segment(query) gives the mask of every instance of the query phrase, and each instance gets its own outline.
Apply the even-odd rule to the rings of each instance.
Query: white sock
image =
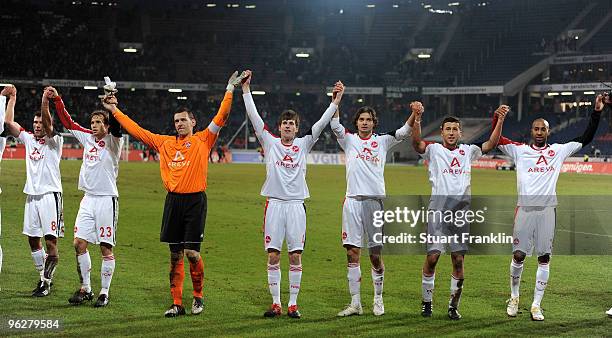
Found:
[[[272,296],[274,304],[281,304],[280,296],[280,292],[281,272],[279,264],[272,265],[268,263],[268,280],[269,290]]]
[[[90,271],[91,273],[91,261],[90,256],[88,251],[80,255],[77,255],[78,270],[80,274],[81,282],[81,288],[87,292],[91,292]]]
[[[371,273],[374,289],[374,297],[382,297],[383,292],[384,274],[384,267],[380,268],[380,273],[378,272],[373,268],[371,269]]]
[[[348,263],[348,272],[347,277],[349,284],[349,290],[352,298],[350,303],[353,305],[360,305],[360,294],[361,272],[359,263]]]
[[[548,263],[543,264],[539,263],[536,275],[536,280],[534,292],[534,299],[532,305],[539,307],[545,291],[547,284],[549,276],[549,267]]]
[[[288,306],[297,305],[297,298],[300,290],[302,273],[302,264],[298,265],[290,265],[289,273],[290,295]]]
[[[451,274],[451,280],[450,289],[451,293],[450,297],[449,306],[450,307],[458,308],[461,296],[463,285],[463,279],[459,279],[455,277]]]
[[[100,294],[105,294],[108,296],[110,286],[112,279],[113,274],[115,267],[115,259],[113,254],[109,256],[104,256],[102,261],[101,268],[101,289]]]
[[[432,301],[435,283],[435,273],[430,276],[428,276],[423,273],[422,276],[422,298],[424,302],[430,302]]]
[[[515,298],[520,296],[519,295],[520,283],[521,277],[523,270],[523,263],[518,263],[513,259],[512,259],[510,267],[510,277],[511,293],[511,297]]]
[[[41,282],[43,279],[44,281],[44,271],[45,257],[45,253],[44,248],[41,248],[41,249],[31,252],[31,255],[36,269],[39,273]]]

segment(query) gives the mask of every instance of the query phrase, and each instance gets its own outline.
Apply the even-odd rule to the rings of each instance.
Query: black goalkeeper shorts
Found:
[[[182,194],[169,192],[166,197],[160,235],[160,241],[171,244],[202,243],[203,240],[205,223],[207,210],[207,200],[205,192]]]

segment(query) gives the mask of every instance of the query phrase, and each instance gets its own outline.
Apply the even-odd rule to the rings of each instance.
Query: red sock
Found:
[[[201,256],[198,261],[195,263],[190,262],[190,272],[193,285],[193,293],[194,297],[197,297],[201,298],[203,295],[202,288],[203,290],[203,273],[204,265]]]
[[[182,259],[174,266],[171,265],[170,272],[170,285],[171,293],[173,300],[173,304],[182,305],[182,301],[183,283],[185,275],[184,267],[184,263]]]

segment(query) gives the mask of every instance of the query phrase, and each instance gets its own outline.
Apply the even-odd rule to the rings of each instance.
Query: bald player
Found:
[[[507,310],[508,317],[517,317],[519,302],[519,289],[524,260],[527,255],[531,255],[535,247],[538,263],[533,301],[530,310],[531,318],[535,321],[543,321],[544,317],[540,306],[549,277],[549,266],[556,222],[556,208],[557,204],[556,187],[564,160],[590,143],[596,132],[605,102],[609,102],[609,95],[597,95],[595,106],[587,126],[582,135],[566,143],[548,144],[547,139],[550,134],[550,127],[548,121],[540,118],[533,121],[531,128],[531,142],[527,144],[515,142],[502,136],[497,147],[513,160],[516,166],[518,198],[514,221],[513,246],[513,256],[510,267],[511,297],[508,301]]]

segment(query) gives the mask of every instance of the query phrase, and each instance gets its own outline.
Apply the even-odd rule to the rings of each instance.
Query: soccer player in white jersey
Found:
[[[27,195],[24,214],[23,234],[27,236],[34,264],[41,277],[31,294],[36,297],[44,297],[50,293],[52,280],[59,258],[57,246],[57,239],[64,236],[62,189],[60,167],[59,168],[63,144],[63,137],[54,133],[52,119],[49,109],[49,100],[43,91],[41,111],[35,113],[33,124],[33,132],[26,132],[18,123],[14,122],[14,109],[8,109],[6,121],[9,133],[25,144],[26,152],[26,182],[23,192]],[[46,255],[41,240],[44,236],[47,251]],[[16,97],[16,89],[12,88],[12,92]]]
[[[9,99],[9,107],[14,107],[16,100],[16,95],[10,95],[12,86],[9,85],[4,87],[0,94],[0,160],[1,162],[6,143],[6,139],[2,135],[4,131],[5,114],[7,106],[6,100],[8,95]],[[3,258],[3,253],[0,245],[0,271],[1,273]],[[1,234],[1,209],[0,211],[0,236]],[[0,188],[0,193],[2,192]]]
[[[310,196],[305,180],[307,156],[337,109],[345,89],[341,82],[336,83],[334,89],[335,97],[322,116],[303,137],[297,137],[299,126],[299,115],[290,109],[282,112],[278,121],[279,136],[272,134],[266,127],[256,108],[250,91],[251,71],[247,70],[242,87],[247,114],[254,128],[257,137],[263,148],[266,165],[266,178],[260,194],[267,197],[264,220],[264,246],[268,254],[268,286],[273,299],[271,307],[264,313],[264,317],[279,317],[282,312],[280,292],[281,273],[280,266],[280,252],[286,239],[290,265],[289,272],[289,284],[290,298],[288,304],[288,317],[301,318],[297,305],[297,299],[301,284],[302,270],[301,256],[303,251],[306,235],[306,214],[304,200]]]
[[[507,315],[514,318],[518,314],[520,281],[525,257],[531,254],[535,246],[538,263],[533,301],[530,310],[532,321],[543,321],[544,317],[540,306],[549,277],[549,265],[556,222],[556,186],[564,160],[591,142],[596,132],[605,102],[609,102],[609,96],[597,95],[595,106],[583,135],[565,143],[548,144],[547,141],[550,131],[548,122],[542,118],[534,120],[531,126],[531,144],[523,144],[501,137],[498,148],[513,160],[516,166],[518,198],[514,221],[513,240],[513,258],[510,265],[510,275],[511,297],[508,301],[507,308]]]
[[[461,239],[463,233],[469,233],[469,225],[461,215],[469,209],[471,196],[471,162],[475,160],[496,147],[501,134],[502,125],[509,108],[503,104],[496,110],[497,122],[488,140],[481,144],[459,144],[462,136],[461,121],[454,117],[446,117],[442,122],[440,129],[442,143],[427,142],[421,139],[421,117],[424,110],[421,102],[412,102],[411,107],[415,113],[415,117],[412,138],[414,148],[428,163],[429,180],[432,186],[431,198],[428,208],[428,223],[427,234],[435,238],[442,236],[456,236]],[[457,320],[461,318],[458,308],[463,287],[464,277],[464,257],[468,249],[467,243],[459,242],[448,243],[451,254],[452,270],[450,288],[451,293],[447,311],[450,319]],[[435,280],[435,269],[441,253],[445,252],[445,245],[435,241],[427,244],[427,255],[422,270],[422,317],[432,317],[432,304]],[[439,216],[449,211],[461,218],[446,222]]]
[[[339,312],[337,316],[347,316],[363,314],[360,296],[361,272],[360,265],[360,253],[364,242],[368,249],[372,266],[371,275],[373,280],[374,292],[373,311],[374,315],[379,316],[384,314],[383,292],[384,264],[382,257],[382,243],[378,243],[374,239],[377,233],[382,233],[382,227],[376,227],[373,223],[373,216],[375,212],[383,210],[383,200],[385,193],[384,168],[388,151],[393,147],[409,137],[411,129],[409,125],[413,122],[414,118],[412,113],[407,122],[398,130],[385,134],[375,134],[374,130],[378,123],[377,115],[374,109],[366,106],[359,109],[354,116],[352,123],[358,132],[352,134],[340,124],[338,111],[331,120],[331,127],[341,147],[345,152],[347,189],[343,206],[342,221],[342,242],[347,251],[348,269],[347,277],[351,296],[351,303],[343,310]]]
[[[123,142],[119,124],[112,115],[102,110],[96,110],[91,115],[90,121],[91,129],[87,129],[74,122],[65,108],[64,103],[54,88],[50,87],[46,90],[46,95],[54,100],[58,116],[64,126],[83,145],[83,161],[80,172],[78,188],[85,193],[81,201],[74,228],[74,245],[77,257],[77,268],[81,282],[81,286],[68,301],[72,304],[78,305],[87,300],[92,300],[94,296],[90,283],[91,259],[87,249],[88,243],[99,244],[102,254],[100,295],[94,305],[96,307],[105,307],[109,301],[109,290],[115,266],[113,248],[116,244],[116,235],[118,215],[118,192],[116,183],[121,150]]]

